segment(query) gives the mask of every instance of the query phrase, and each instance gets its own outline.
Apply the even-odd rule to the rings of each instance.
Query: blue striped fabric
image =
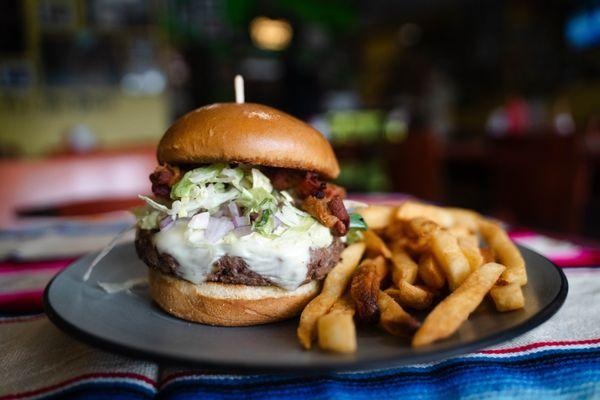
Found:
[[[547,399],[600,398],[600,348],[572,350],[551,350],[539,352],[532,355],[497,358],[487,356],[454,358],[434,365],[418,368],[404,368],[374,372],[306,376],[288,375],[276,377],[258,375],[232,378],[212,377],[208,374],[177,378],[165,384],[159,392],[164,398],[181,400],[194,398],[211,399],[233,399],[237,398],[256,399],[279,397],[290,399],[351,399],[394,398],[420,399],[479,398],[511,399],[516,398]],[[567,385],[564,379],[565,375],[569,377]]]

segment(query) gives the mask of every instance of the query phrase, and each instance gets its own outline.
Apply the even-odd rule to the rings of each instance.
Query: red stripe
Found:
[[[105,378],[124,378],[140,380],[151,385],[156,388],[156,381],[153,380],[141,374],[129,373],[94,373],[90,374],[86,374],[43,388],[30,391],[6,395],[0,398],[1,400],[17,399],[34,396],[50,392],[67,386],[77,382],[90,379]]]
[[[10,293],[0,294],[0,310],[17,312],[22,311],[30,312],[35,311],[42,311],[43,307],[42,306],[43,288],[41,289],[33,290]]]
[[[10,275],[15,274],[23,274],[32,275],[41,274],[56,273],[60,271],[66,267],[64,266],[49,266],[31,269],[29,268],[24,268],[14,267],[10,266],[12,267],[0,268],[0,276]]]
[[[582,340],[566,341],[560,341],[538,342],[513,348],[486,350],[477,353],[484,354],[500,354],[513,353],[520,352],[542,347],[559,346],[583,345],[590,344],[596,344],[600,343],[600,338],[593,339]]]
[[[20,291],[5,293],[0,293],[0,304],[13,302],[24,297],[39,296],[43,294],[43,288],[39,289],[25,290]]]
[[[55,260],[46,261],[24,262],[0,262],[0,273],[20,271],[36,270],[43,269],[61,269],[71,264],[75,259],[70,257],[69,259]]]

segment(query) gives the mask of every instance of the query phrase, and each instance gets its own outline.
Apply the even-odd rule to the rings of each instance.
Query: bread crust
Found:
[[[219,162],[223,161],[237,163],[314,171],[329,179],[335,179],[340,173],[339,165],[330,143],[316,130],[309,125],[283,112],[267,106],[251,103],[218,103],[199,108],[178,119],[167,131],[158,145],[157,156],[159,163],[182,164],[198,164]]]
[[[288,291],[274,287],[258,287],[207,282],[198,285],[163,273],[151,267],[149,271],[149,283],[150,295],[159,306],[167,312],[180,318],[190,321],[219,326],[246,326],[270,323],[292,318],[298,315],[309,301],[318,294],[321,285],[316,281],[312,281],[293,291]]]

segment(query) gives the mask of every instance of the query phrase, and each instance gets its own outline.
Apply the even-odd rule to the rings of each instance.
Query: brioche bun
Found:
[[[307,303],[318,294],[320,287],[319,281],[312,281],[292,291],[288,291],[272,286],[255,286],[237,285],[209,282],[196,284],[165,274],[153,268],[149,268],[149,287],[151,296],[158,305],[167,312],[180,318],[191,321],[205,324],[223,326],[246,326],[270,323],[287,319],[298,316]]]
[[[218,103],[199,108],[178,119],[167,131],[158,145],[157,156],[159,163],[182,164],[202,164],[220,162],[229,162],[313,171],[329,179],[334,179],[339,175],[340,169],[331,145],[320,133],[309,125],[283,112],[264,105],[249,103]]]

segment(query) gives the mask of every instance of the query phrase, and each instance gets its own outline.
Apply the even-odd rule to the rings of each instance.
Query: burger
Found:
[[[139,196],[148,204],[138,216],[135,246],[138,256],[149,268],[149,286],[151,297],[166,312],[186,320],[212,325],[241,326],[275,322],[296,316],[320,290],[320,282],[337,263],[345,244],[357,238],[364,224],[358,215],[349,213],[345,189],[329,182],[340,174],[339,164],[328,141],[315,129],[290,115],[263,105],[247,103],[222,103],[209,105],[190,112],[175,122],[160,140],[157,151],[158,166],[150,176],[153,196]]]

